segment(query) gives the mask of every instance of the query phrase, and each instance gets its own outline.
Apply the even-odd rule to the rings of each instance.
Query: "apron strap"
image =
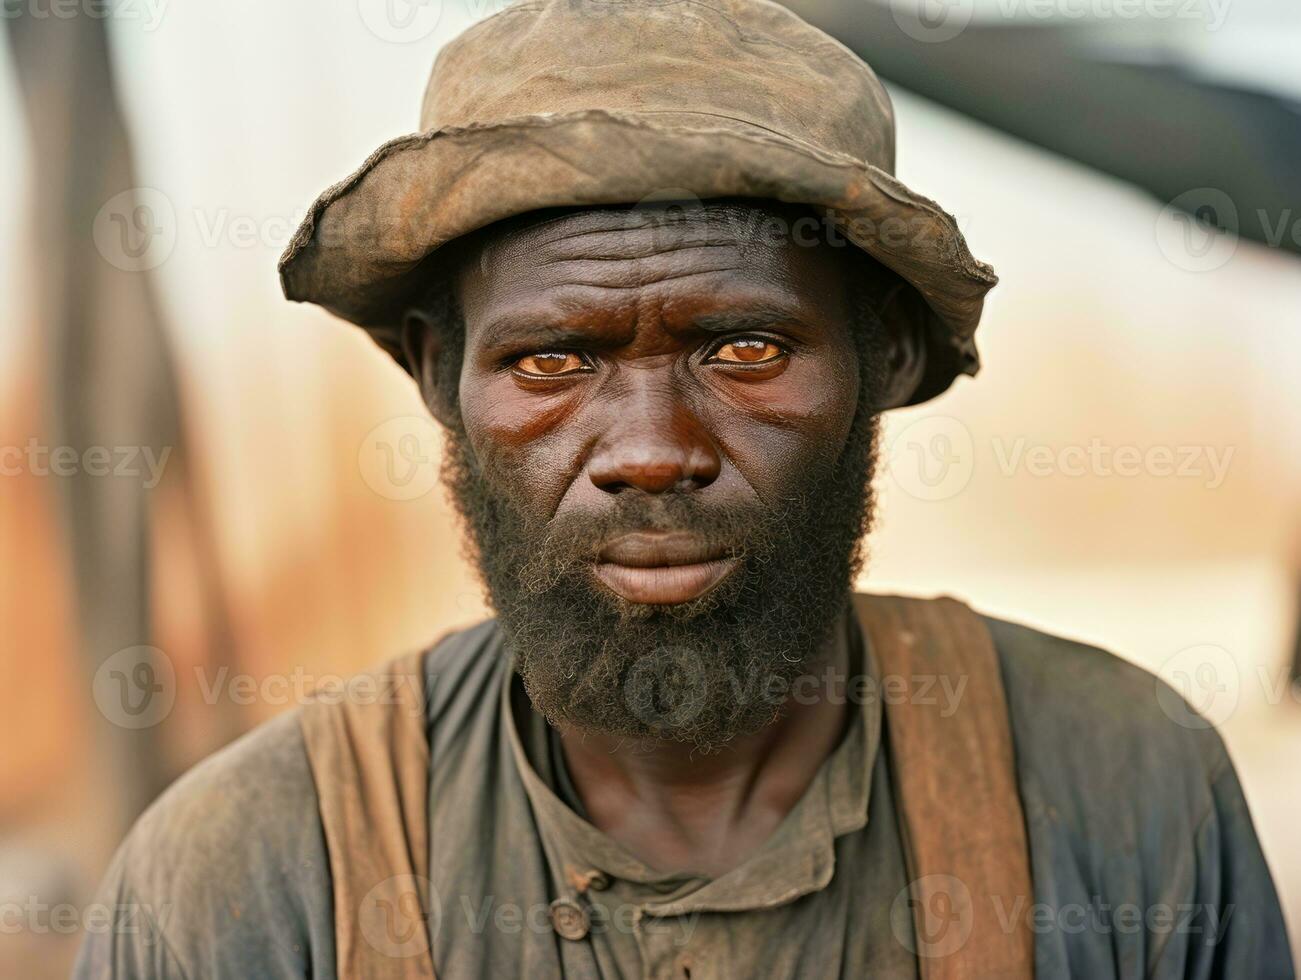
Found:
[[[1013,745],[998,657],[985,624],[969,607],[951,598],[924,599],[856,594],[855,608],[886,692],[903,690],[908,696],[885,698],[887,742],[908,872],[915,945],[922,980],[1026,980],[1033,977],[1033,941],[1028,914],[1033,895],[1024,817],[1017,786]]]
[[[300,713],[300,723],[318,798],[333,886],[337,976],[373,980],[434,980],[430,930],[431,915],[428,873],[428,810],[429,748],[426,733],[423,654],[413,654],[351,679],[343,689],[319,696]]]
[[[997,655],[982,620],[956,600],[857,595],[854,604],[882,680],[901,678],[911,696],[885,704],[887,737],[908,870],[919,968],[923,980],[1028,980],[1033,977],[1033,940],[1026,911],[1033,897],[1022,809],[1017,790],[1012,742]],[[337,973],[376,980],[432,980],[427,810],[429,751],[425,729],[422,654],[399,659],[378,672],[358,675],[338,697],[322,697],[302,710],[300,722],[318,797],[333,884]],[[956,711],[949,701],[936,695],[940,690],[958,695]]]

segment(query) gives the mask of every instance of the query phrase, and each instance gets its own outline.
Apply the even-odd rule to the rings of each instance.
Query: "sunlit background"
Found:
[[[378,143],[414,129],[426,75],[440,43],[504,5],[497,0],[116,1],[106,9],[92,0],[4,0],[10,44],[0,51],[0,381],[0,976],[61,976],[87,927],[94,884],[134,813],[179,772],[256,722],[293,707],[315,683],[406,651],[486,614],[437,479],[438,439],[408,378],[354,327],[280,297],[275,262],[317,191],[349,174]],[[983,610],[1104,646],[1166,678],[1220,725],[1239,770],[1294,933],[1301,936],[1301,787],[1301,687],[1296,682],[1301,562],[1301,154],[1280,181],[1278,160],[1301,143],[1301,8],[1285,0],[898,0],[802,0],[792,5],[866,54],[890,82],[898,117],[900,178],[955,213],[975,252],[1001,274],[979,333],[985,369],[935,402],[890,418],[880,516],[864,587],[957,595]],[[157,695],[144,711],[128,711],[116,683],[143,666]],[[111,40],[108,74],[72,50],[103,30]],[[129,134],[130,158],[111,150],[113,94]],[[96,444],[127,474],[97,476]],[[59,473],[52,461],[62,445],[76,458]]]

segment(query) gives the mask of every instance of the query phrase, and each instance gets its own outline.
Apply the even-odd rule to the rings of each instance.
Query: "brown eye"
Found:
[[[524,356],[516,361],[514,368],[524,374],[541,377],[555,377],[577,373],[586,369],[587,364],[580,355],[570,352],[540,352]]]
[[[745,338],[726,343],[717,349],[712,356],[711,360],[728,363],[741,364],[759,364],[776,360],[784,355],[785,351],[776,344],[757,338]]]

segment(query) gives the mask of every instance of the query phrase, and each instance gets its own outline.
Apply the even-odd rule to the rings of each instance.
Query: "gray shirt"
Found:
[[[427,656],[433,957],[439,977],[914,977],[917,969],[904,868],[878,708],[865,701],[843,739],[774,836],[739,867],[716,879],[649,868],[584,820],[542,722],[518,686],[495,623],[489,622],[440,642]],[[1169,708],[1175,695],[1152,676],[1102,651],[995,620],[986,620],[997,648],[1008,700],[1036,894],[1030,915],[1039,978],[1292,977],[1291,961],[1281,913],[1232,765],[1216,732]],[[188,773],[143,816],[114,859],[100,900],[121,911],[115,928],[88,936],[78,967],[79,977],[273,978],[335,975],[330,874],[314,789],[296,716],[288,715],[253,732]],[[556,902],[583,904],[587,924],[552,914]],[[363,938],[381,944],[400,941],[401,929]]]

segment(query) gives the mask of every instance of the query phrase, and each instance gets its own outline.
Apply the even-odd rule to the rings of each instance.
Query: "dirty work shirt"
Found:
[[[879,825],[868,828],[870,796],[890,793],[887,765],[874,766],[881,735],[881,704],[876,698],[855,705],[845,738],[818,769],[812,783],[769,840],[738,867],[715,879],[684,872],[666,873],[651,868],[582,818],[582,805],[565,772],[562,752],[544,719],[532,710],[517,676],[505,686],[502,710],[511,760],[519,773],[545,860],[530,869],[564,905],[587,906],[592,928],[551,922],[546,902],[496,909],[492,894],[458,897],[464,908],[452,913],[444,902],[440,934],[443,950],[435,965],[448,977],[514,975],[515,959],[495,957],[480,936],[494,927],[489,915],[504,913],[511,929],[519,918],[550,947],[557,932],[562,974],[576,977],[719,978],[840,976],[915,976],[915,957],[902,942],[878,942],[890,932],[890,908],[907,881],[891,806],[872,811]],[[473,876],[478,855],[464,851],[435,856],[432,883],[441,891]],[[554,970],[554,953],[549,949],[529,960],[523,975]],[[854,676],[864,671],[857,625],[850,634]],[[470,916],[473,907],[480,926],[449,922],[449,916]],[[911,941],[910,919],[900,916],[901,937]],[[501,860],[518,864],[520,856],[506,849]],[[837,875],[837,868],[862,868],[864,873]]]
[[[906,881],[879,716],[866,704],[775,836],[740,867],[714,880],[650,870],[586,822],[548,735],[510,672],[497,624],[489,622],[440,642],[426,658],[430,746],[430,878],[438,898],[431,920],[434,965],[443,980],[465,977],[913,977],[917,973],[909,914],[890,916]],[[1176,695],[1147,673],[1102,651],[988,618],[1007,693],[1036,891],[1031,916],[1038,978],[1253,978],[1293,976],[1281,912],[1232,766],[1214,730],[1176,725],[1161,707]],[[98,900],[118,913],[113,928],[87,933],[77,977],[279,978],[335,976],[331,881],[314,788],[296,715],[288,715],[254,731],[185,775],[143,816],[115,857]],[[550,904],[575,899],[578,879],[588,883],[587,897],[610,908],[586,933]]]

